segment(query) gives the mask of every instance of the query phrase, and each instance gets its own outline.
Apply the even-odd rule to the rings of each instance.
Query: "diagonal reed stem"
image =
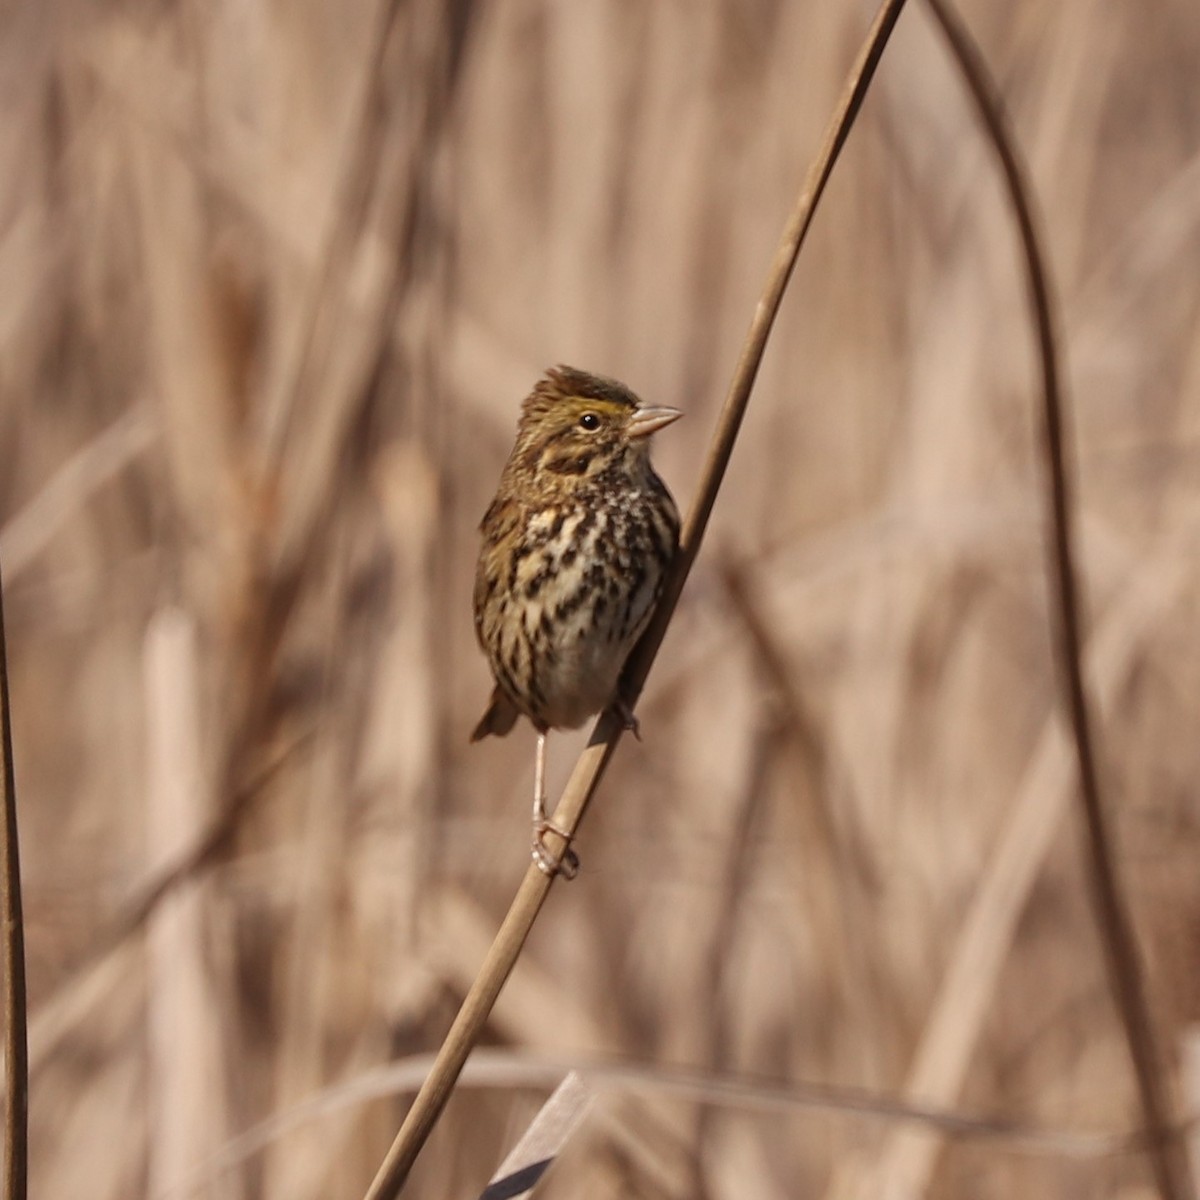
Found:
[[[10,714],[7,659],[3,612],[3,583],[0,579],[0,744],[3,756],[3,815],[0,821],[0,874],[3,897],[5,987],[4,1000],[5,1026],[5,1088],[7,1101],[4,1132],[4,1200],[25,1200],[27,1184],[28,1066],[24,933],[20,873],[14,766]]]
[[[1195,1195],[1187,1155],[1174,1126],[1171,1097],[1149,1008],[1133,925],[1120,882],[1109,819],[1101,789],[1082,669],[1081,590],[1074,567],[1073,503],[1066,461],[1066,414],[1055,339],[1055,308],[1026,169],[1018,153],[999,94],[973,38],[946,0],[927,0],[959,68],[997,158],[1019,232],[1037,340],[1043,392],[1043,449],[1052,532],[1052,571],[1057,591],[1056,633],[1076,757],[1093,894],[1110,978],[1131,1055],[1147,1130],[1149,1152],[1157,1186],[1163,1200],[1191,1200]]]
[[[665,581],[663,594],[651,623],[625,668],[624,689],[631,704],[639,695],[694,562],[741,424],[765,347],[798,256],[818,204],[859,111],[905,0],[883,0],[846,82],[818,152],[784,230],[748,332],[713,437],[696,496],[683,527],[680,551]],[[433,1068],[414,1101],[367,1194],[367,1200],[389,1200],[398,1195],[419,1152],[433,1128],[517,958],[554,880],[531,864],[487,956],[439,1052]],[[556,824],[573,836],[599,783],[623,731],[623,720],[609,710],[601,715],[554,811]],[[567,847],[552,832],[545,838],[552,855]]]

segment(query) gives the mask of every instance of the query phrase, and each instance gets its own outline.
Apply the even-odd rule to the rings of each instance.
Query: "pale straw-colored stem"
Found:
[[[626,666],[624,692],[630,707],[642,688],[697,553],[744,415],[765,347],[800,249],[834,165],[854,123],[890,35],[904,6],[904,0],[883,0],[850,73],[815,160],[786,225],[745,340],[709,450],[698,490],[683,527],[680,551],[665,581],[663,595],[650,625]],[[367,1194],[367,1200],[387,1200],[398,1195],[419,1152],[433,1128],[521,950],[555,878],[531,864],[491,948],[439,1052],[433,1069],[421,1088]],[[625,728],[623,717],[610,710],[601,715],[555,809],[555,824],[572,838]],[[556,855],[565,852],[566,842],[552,831],[546,834],[547,848]]]

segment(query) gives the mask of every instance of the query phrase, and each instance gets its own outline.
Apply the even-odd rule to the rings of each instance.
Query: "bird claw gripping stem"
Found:
[[[567,882],[579,875],[580,860],[577,854],[567,845],[560,854],[555,854],[546,844],[544,838],[546,833],[553,832],[569,844],[570,838],[566,831],[548,820],[544,820],[535,824],[531,853],[532,860],[544,874],[552,878],[560,873]]]

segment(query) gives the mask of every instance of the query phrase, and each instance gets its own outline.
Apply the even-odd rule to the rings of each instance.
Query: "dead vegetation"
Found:
[[[0,206],[0,497],[31,980],[32,1195],[360,1197],[408,1101],[395,1094],[311,1113],[238,1158],[234,1138],[319,1096],[350,1098],[369,1070],[436,1046],[524,866],[531,738],[467,748],[487,679],[469,627],[475,527],[508,446],[517,401],[541,367],[561,360],[612,373],[690,415],[660,446],[660,469],[685,499],[779,227],[861,32],[862,13],[834,5],[348,4],[83,7],[63,0],[5,16]],[[584,875],[556,894],[494,1016],[496,1045],[583,1061],[598,1055],[867,1089],[1062,1132],[1134,1130],[1140,1116],[1082,869],[1073,770],[1050,650],[1032,348],[1010,220],[964,92],[920,5],[906,13],[800,263],[702,556],[640,706],[645,744],[625,743],[583,832]],[[1158,1022],[1181,1056],[1197,1013],[1198,815],[1196,477],[1200,220],[1200,24],[1187,6],[969,6],[1032,167],[1060,292],[1077,443],[1080,549],[1089,595],[1087,659],[1101,759]],[[772,1114],[616,1088],[545,1186],[546,1195],[744,1196],[1141,1196],[1150,1182],[1143,1156],[1042,1151],[826,1111]],[[512,1085],[457,1094],[413,1177],[414,1196],[471,1195],[543,1094]],[[583,738],[557,737],[550,751],[560,781]]]

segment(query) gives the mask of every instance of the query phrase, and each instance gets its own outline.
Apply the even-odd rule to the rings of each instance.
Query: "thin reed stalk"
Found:
[[[883,0],[847,79],[815,160],[787,222],[742,349],[708,453],[697,492],[682,531],[680,551],[664,583],[663,595],[650,625],[626,665],[625,688],[631,704],[640,693],[696,557],[743,418],[771,329],[817,206],[860,109],[905,0]],[[419,1152],[433,1128],[521,950],[555,879],[530,865],[493,944],[439,1052],[433,1068],[414,1101],[367,1194],[367,1200],[386,1200],[399,1194]],[[624,730],[622,719],[608,710],[601,715],[555,809],[555,823],[568,834],[564,840],[548,834],[548,849],[553,856],[566,851]]]
[[[959,68],[998,161],[1019,233],[1037,342],[1043,394],[1042,445],[1052,529],[1052,572],[1057,594],[1055,630],[1077,764],[1094,901],[1110,979],[1134,1065],[1156,1183],[1163,1200],[1191,1200],[1195,1192],[1185,1148],[1175,1128],[1169,1087],[1149,1008],[1133,925],[1121,884],[1108,814],[1100,783],[1089,706],[1082,675],[1082,590],[1074,566],[1074,507],[1066,461],[1067,417],[1055,335],[1057,316],[1026,170],[1011,134],[1001,98],[972,36],[945,0],[927,0]]]
[[[793,1080],[786,1082],[734,1072],[697,1069],[615,1056],[566,1055],[481,1046],[465,1066],[458,1086],[480,1092],[542,1089],[553,1091],[574,1071],[597,1095],[666,1096],[742,1114],[812,1113],[848,1117],[859,1122],[932,1129],[963,1144],[983,1144],[1006,1156],[1079,1163],[1122,1159],[1145,1153],[1146,1139],[1141,1131],[1114,1131],[1049,1126],[905,1099],[868,1089]],[[331,1086],[243,1131],[197,1168],[186,1184],[189,1195],[215,1191],[224,1176],[261,1153],[284,1135],[309,1127],[345,1109],[411,1090],[430,1068],[432,1055],[418,1055],[369,1070]],[[620,1139],[626,1119],[611,1105],[600,1105],[594,1115]]]
[[[3,582],[0,578],[0,740],[3,756],[3,819],[0,823],[0,851],[3,897],[5,980],[5,1084],[7,1100],[5,1122],[4,1167],[4,1200],[24,1200],[27,1189],[28,1131],[28,1061],[24,932],[14,766],[11,727],[6,644],[3,613]]]

